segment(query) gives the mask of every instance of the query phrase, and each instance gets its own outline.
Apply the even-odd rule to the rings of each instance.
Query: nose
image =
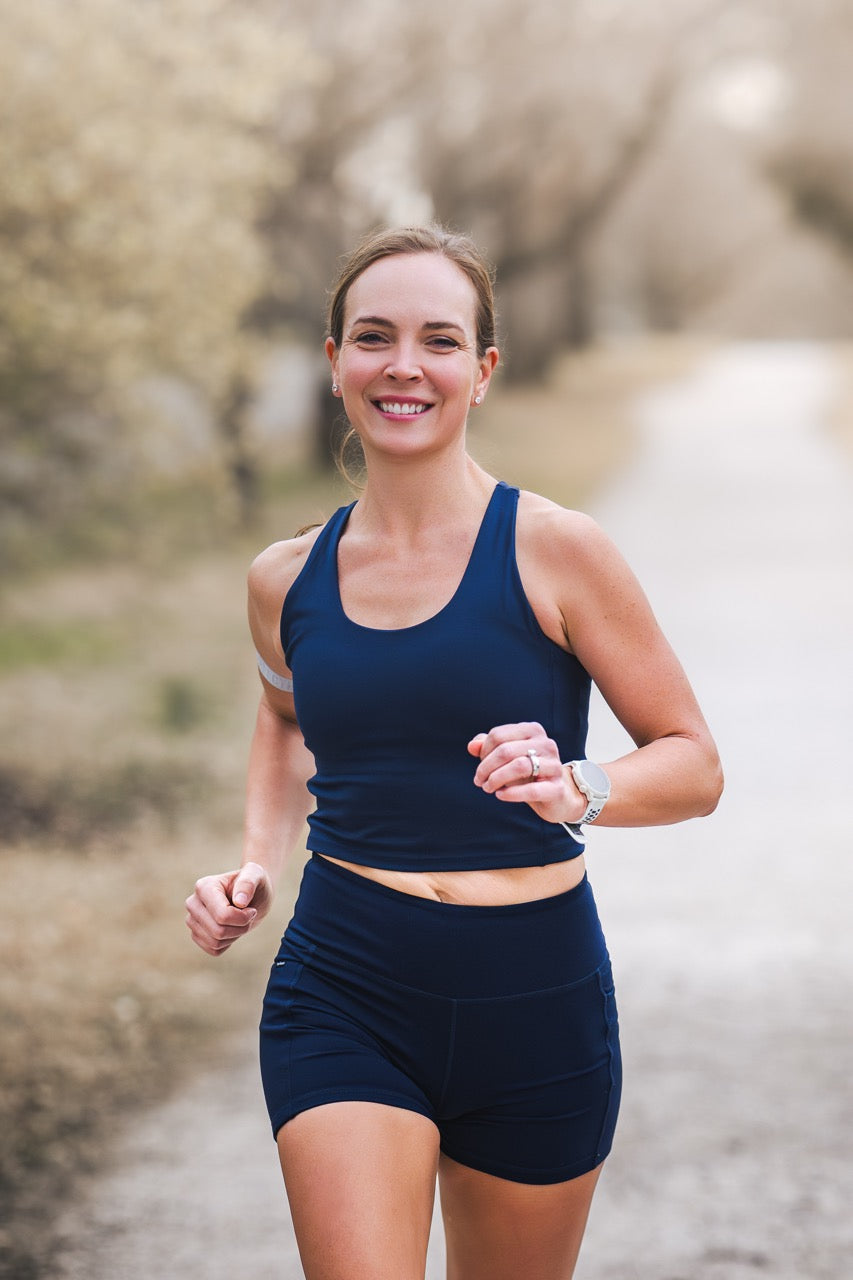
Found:
[[[398,342],[391,349],[385,369],[386,376],[397,381],[410,381],[419,380],[422,376],[422,370],[414,344]]]

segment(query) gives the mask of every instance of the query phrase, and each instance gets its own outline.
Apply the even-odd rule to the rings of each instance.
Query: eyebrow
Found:
[[[351,327],[369,324],[392,329],[396,328],[395,323],[385,317],[368,315],[358,317],[352,321]],[[429,321],[424,323],[423,328],[430,331],[449,329],[454,329],[460,332],[464,332],[464,327],[450,320],[446,321]]]

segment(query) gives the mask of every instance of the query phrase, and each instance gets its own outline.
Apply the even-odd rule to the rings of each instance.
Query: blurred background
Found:
[[[1,933],[0,1267],[19,1278],[47,1274],[53,1213],[101,1158],[118,1119],[169,1093],[234,1032],[254,1022],[273,935],[255,936],[216,967],[187,945],[181,905],[196,876],[233,864],[239,845],[242,777],[258,689],[243,616],[244,575],[254,552],[348,500],[329,449],[339,427],[322,350],[326,293],[340,257],[361,233],[379,225],[436,219],[472,233],[496,267],[505,363],[472,443],[487,467],[571,505],[585,505],[635,448],[633,408],[651,388],[681,376],[719,342],[801,340],[829,344],[841,376],[834,431],[853,442],[850,341],[853,336],[853,27],[848,0],[440,0],[425,6],[367,0],[6,0],[0,56],[0,830],[6,903]],[[533,418],[540,448],[528,449]]]

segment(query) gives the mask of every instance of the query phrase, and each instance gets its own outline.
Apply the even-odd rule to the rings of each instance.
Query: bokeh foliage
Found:
[[[3,115],[0,139],[0,492],[3,539],[25,536],[38,520],[62,524],[63,516],[133,485],[145,454],[145,433],[157,416],[146,378],[178,377],[214,408],[223,402],[242,355],[240,333],[243,314],[261,287],[265,258],[254,225],[262,192],[273,171],[279,187],[289,180],[280,150],[273,145],[269,128],[295,87],[311,77],[311,60],[295,35],[260,6],[208,0],[8,0],[0,49]]]
[[[32,566],[45,556],[118,545],[126,552],[168,503],[221,525],[251,516],[272,457],[253,418],[267,356],[286,342],[320,350],[327,286],[338,258],[361,232],[382,223],[438,218],[474,234],[497,266],[507,378],[540,378],[562,351],[610,334],[681,328],[799,336],[826,309],[840,337],[852,322],[848,268],[821,276],[806,310],[783,282],[804,255],[807,273],[828,244],[845,265],[851,257],[850,139],[846,126],[850,40],[845,0],[660,0],[499,0],[434,0],[428,8],[374,0],[352,6],[321,0],[6,0],[0,58],[0,166],[0,538],[8,567]],[[784,89],[773,113],[721,113],[711,88],[737,76],[747,91],[770,72]],[[298,428],[326,446],[336,408],[318,374],[313,395],[295,411]],[[746,309],[729,306],[760,276],[766,292]]]

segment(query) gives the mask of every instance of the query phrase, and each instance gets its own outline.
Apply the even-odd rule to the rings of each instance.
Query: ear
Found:
[[[499,362],[499,350],[495,347],[490,347],[479,362],[477,378],[474,385],[473,396],[483,398],[489,385],[493,373]]]
[[[333,386],[336,389],[339,382],[338,371],[338,367],[339,353],[333,338],[330,337],[325,340],[324,348],[326,356],[331,366]]]

